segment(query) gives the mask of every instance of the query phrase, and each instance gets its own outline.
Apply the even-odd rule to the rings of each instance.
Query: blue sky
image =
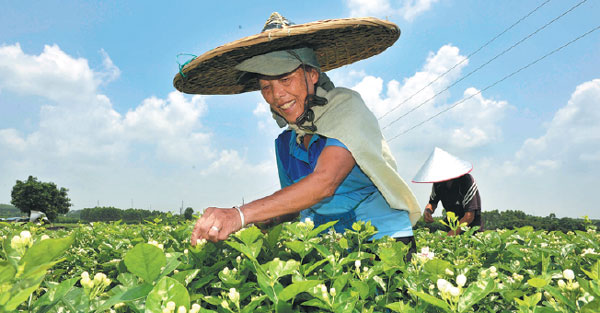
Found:
[[[229,96],[199,96],[181,94],[171,85],[179,65],[190,57],[177,54],[199,55],[222,44],[259,32],[271,12],[277,11],[295,23],[370,15],[397,23],[402,33],[397,43],[379,55],[329,72],[334,84],[358,90],[377,117],[387,114],[380,121],[398,164],[398,171],[410,185],[424,207],[432,185],[409,183],[435,146],[474,164],[473,174],[479,186],[484,210],[521,210],[529,214],[600,218],[597,201],[592,200],[600,173],[600,31],[593,32],[482,92],[490,85],[600,25],[600,2],[589,0],[548,1],[342,0],[338,1],[225,2],[197,1],[159,2],[137,1],[47,1],[36,3],[0,0],[0,203],[10,203],[10,192],[16,181],[31,175],[67,188],[75,210],[98,205],[170,210],[191,206],[197,211],[209,206],[230,206],[268,195],[279,187],[272,143],[280,130],[269,116],[267,106],[258,93]],[[537,10],[473,55],[479,48],[539,6]],[[454,108],[407,132],[402,132],[457,104]],[[538,32],[536,30],[574,7],[576,7]],[[492,59],[489,63],[467,77],[462,78]],[[397,118],[417,106],[409,115]]]

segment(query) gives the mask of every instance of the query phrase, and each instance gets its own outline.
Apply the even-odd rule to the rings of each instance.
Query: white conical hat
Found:
[[[433,183],[450,180],[471,172],[472,168],[472,164],[466,161],[460,159],[437,147],[436,146],[429,157],[412,180],[413,183]]]

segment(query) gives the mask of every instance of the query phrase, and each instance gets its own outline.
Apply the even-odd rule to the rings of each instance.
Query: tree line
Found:
[[[120,220],[126,223],[142,223],[146,221],[151,221],[156,218],[167,219],[177,218],[170,212],[163,212],[163,211],[139,209],[131,208],[123,210],[115,207],[95,207],[93,208],[86,208],[80,211],[79,212],[79,220],[86,222],[103,222],[116,221]],[[179,218],[182,219],[193,219],[193,209],[189,206],[185,211],[184,216]],[[72,218],[75,215],[71,215]]]
[[[484,228],[488,230],[499,229],[513,229],[525,226],[532,226],[535,230],[558,231],[566,232],[578,230],[585,231],[587,226],[593,224],[600,227],[600,220],[591,220],[584,218],[568,218],[570,217],[557,218],[554,212],[545,217],[533,216],[518,210],[508,210],[504,211],[492,210],[482,212],[482,217],[484,221]],[[432,232],[439,230],[446,230],[445,226],[438,222],[429,224],[420,219],[414,228],[428,228]],[[439,221],[441,218],[434,218]]]

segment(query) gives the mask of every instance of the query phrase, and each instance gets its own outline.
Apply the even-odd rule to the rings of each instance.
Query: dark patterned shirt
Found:
[[[459,219],[459,220],[463,218],[466,212],[475,212],[475,219],[467,226],[480,226],[483,230],[483,222],[481,218],[481,200],[477,185],[473,178],[469,173],[462,176],[451,180],[451,184],[448,188],[448,181],[441,182],[433,184],[429,203],[436,206],[440,200],[443,206],[446,211],[450,211],[455,213]]]

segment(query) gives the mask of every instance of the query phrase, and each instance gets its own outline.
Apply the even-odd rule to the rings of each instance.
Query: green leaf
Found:
[[[460,296],[459,300],[458,307],[459,312],[464,312],[468,310],[472,310],[473,306],[478,303],[481,299],[485,298],[490,293],[495,291],[496,287],[494,280],[490,278],[481,280],[471,284],[465,289],[464,293]]]
[[[64,255],[65,251],[71,246],[74,240],[74,236],[72,235],[67,237],[42,240],[37,242],[27,250],[25,254],[19,263],[24,266],[24,277],[28,277],[29,273],[35,272],[38,267],[44,266],[57,260]]]
[[[593,301],[588,303],[581,308],[581,313],[595,313],[600,312],[600,299],[594,299]]]
[[[313,238],[318,235],[325,230],[330,227],[332,227],[339,221],[335,220],[337,221],[331,221],[324,224],[320,225],[316,228],[312,230],[309,234],[307,239]]]
[[[270,229],[266,237],[266,243],[270,250],[271,250],[276,246],[279,241],[279,238],[283,228],[283,224],[278,224]]]
[[[190,306],[190,298],[187,289],[175,279],[168,277],[164,277],[158,281],[152,290],[151,290],[146,299],[146,313],[161,312],[167,302],[174,301],[176,309],[183,305],[188,311]]]
[[[306,268],[304,272],[304,276],[306,276],[308,275],[318,267],[329,260],[326,259],[322,259],[312,264]]]
[[[427,273],[431,274],[431,276],[435,278],[440,277],[442,277],[447,274],[445,274],[446,269],[452,269],[452,268],[451,264],[447,261],[440,259],[434,259],[430,260],[424,265],[424,269]]]
[[[248,305],[244,306],[241,312],[244,313],[249,313],[253,312],[256,307],[262,303],[267,296],[265,295],[261,295],[261,296],[253,298],[252,298],[251,302]]]
[[[243,254],[251,260],[255,262],[257,258],[259,253],[262,246],[263,240],[259,240],[249,245],[247,245],[233,241],[226,241],[226,243],[230,246]]]
[[[411,313],[416,312],[414,309],[407,305],[402,302],[396,302],[388,304],[385,307],[395,312],[407,313]]]
[[[278,294],[278,298],[282,301],[287,301],[293,298],[300,293],[305,292],[319,284],[323,282],[319,280],[309,280],[305,281],[294,282],[286,287]]]
[[[355,291],[357,291],[361,299],[367,299],[369,295],[369,287],[367,283],[363,281],[357,280],[351,280],[350,283]]]
[[[109,309],[113,306],[118,303],[124,302],[125,303],[143,298],[147,296],[152,291],[153,287],[150,283],[144,283],[144,284],[131,288],[121,293],[119,293],[105,301],[103,304],[96,309],[96,312],[103,312]]]
[[[301,241],[288,241],[284,243],[286,247],[287,247],[291,250],[297,254],[302,258],[304,258],[313,248],[310,243],[305,242]]]
[[[581,269],[591,280],[595,280],[596,281],[600,280],[600,261],[598,261],[592,266],[590,271],[584,270],[586,269]]]
[[[539,277],[534,277],[530,279],[526,282],[531,286],[537,288],[541,288],[547,285],[548,284],[547,280]]]
[[[448,304],[444,301],[426,293],[420,292],[412,289],[408,289],[410,293],[416,296],[420,299],[447,312],[451,312],[451,309]]]
[[[79,279],[78,277],[74,277],[63,281],[59,284],[49,287],[46,293],[42,296],[34,303],[33,302],[32,308],[40,307],[40,309],[35,311],[39,313],[46,312],[49,310],[57,303],[70,291],[73,286]]]
[[[572,301],[565,297],[561,291],[549,285],[548,285],[543,288],[543,289],[547,291],[549,293],[557,300],[565,305],[567,305],[570,309],[573,312],[577,311],[577,309],[576,304]]]
[[[346,273],[344,274],[342,274],[335,278],[333,285],[333,289],[334,287],[338,292],[342,292],[348,281],[350,276],[350,274]]]
[[[283,261],[278,258],[276,258],[271,261],[261,266],[267,272],[269,276],[275,278],[275,279],[291,274],[299,269],[300,264],[298,261],[291,259],[287,261]]]
[[[171,257],[167,258],[167,262],[159,276],[159,278],[161,278],[168,275],[176,269],[181,263],[182,262],[178,260],[178,256],[182,254],[180,253],[171,253]]]
[[[234,235],[241,240],[244,244],[249,246],[253,243],[259,238],[263,236],[262,232],[256,227],[249,227],[242,229],[238,234]]]
[[[199,269],[195,269],[191,270],[181,271],[177,273],[172,275],[172,279],[173,278],[177,280],[185,286],[186,286],[197,276],[200,271]]]
[[[0,309],[3,304],[5,309],[8,311],[12,311],[16,309],[21,303],[25,302],[34,291],[38,288],[40,284],[43,279],[43,275],[37,279],[33,280],[33,279],[27,281],[25,285],[21,288],[18,288],[15,293],[14,290],[16,286],[13,286],[13,290],[11,290],[11,294],[10,298],[6,304],[0,303]]]
[[[126,266],[129,271],[144,279],[146,282],[150,283],[156,279],[161,272],[161,267],[166,266],[166,257],[163,251],[159,248],[153,245],[145,243],[139,243],[125,255],[124,260]]]
[[[9,281],[14,278],[14,277],[16,273],[16,269],[7,261],[1,261],[0,264],[0,284],[4,282]]]
[[[392,242],[392,245],[389,247],[380,247],[378,255],[385,264],[392,267],[405,267],[405,257],[409,249],[408,246],[399,241],[397,242]]]
[[[328,305],[327,305],[322,301],[318,299],[314,298],[312,299],[301,303],[301,305],[306,306],[310,306],[319,308],[325,310],[329,311],[330,309]]]

